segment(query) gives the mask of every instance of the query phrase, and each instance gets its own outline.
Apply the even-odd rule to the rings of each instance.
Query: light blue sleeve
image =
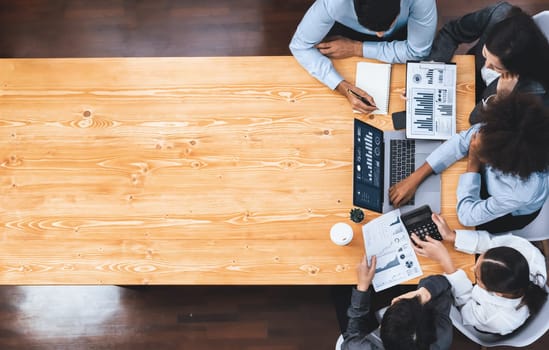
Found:
[[[323,55],[314,46],[320,42],[329,32],[335,22],[334,18],[328,5],[328,0],[316,0],[309,9],[298,26],[289,46],[291,52],[298,62],[314,77],[326,85],[331,89],[335,89],[340,82],[344,80],[341,76],[335,69],[329,58]]]
[[[460,176],[457,188],[457,214],[459,222],[466,226],[476,226],[514,212],[519,209],[528,205],[529,201],[532,197],[532,188],[529,188],[528,183],[524,184],[520,178],[509,175],[499,174],[495,172],[491,168],[487,167],[484,175],[488,184],[489,178],[498,178],[501,180],[491,180],[490,195],[487,199],[481,199],[480,194],[481,181],[479,173],[465,173]],[[536,182],[532,182],[533,192],[535,193]]]
[[[480,199],[481,175],[478,173],[465,173],[460,176],[457,188],[457,214],[459,222],[463,225],[468,226],[476,226],[490,221],[497,218],[505,215],[513,211],[517,207],[514,201],[503,200],[495,196],[491,196],[486,199]]]
[[[409,0],[412,2],[407,25],[407,40],[402,41],[382,42],[363,42],[363,55],[367,58],[371,58],[390,63],[404,63],[408,60],[421,60],[429,55],[436,31],[437,23],[437,9],[435,0]]]
[[[437,148],[426,158],[426,162],[430,165],[434,172],[438,174],[468,154],[469,144],[472,137],[480,128],[480,124],[475,124],[467,130],[456,134]]]

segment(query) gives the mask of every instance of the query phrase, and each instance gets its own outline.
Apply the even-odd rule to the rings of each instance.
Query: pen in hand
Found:
[[[362,102],[368,106],[373,106],[368,100],[351,89],[347,89],[348,93],[352,94],[354,96]]]

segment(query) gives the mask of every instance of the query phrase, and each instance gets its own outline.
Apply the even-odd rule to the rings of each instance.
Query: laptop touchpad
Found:
[[[418,188],[418,190],[421,189],[421,191],[426,192],[440,192],[440,175],[436,175],[432,175],[427,177]]]

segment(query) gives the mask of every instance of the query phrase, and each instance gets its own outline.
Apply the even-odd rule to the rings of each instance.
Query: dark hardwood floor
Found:
[[[188,286],[163,286],[124,288],[113,286],[16,287],[2,286],[0,290],[0,349],[228,349],[263,350],[332,349],[339,333],[327,286],[250,287]],[[111,56],[192,56],[289,55],[288,43],[299,21],[313,0],[49,0],[0,0],[0,57],[100,57]],[[486,0],[438,0],[440,23],[491,3]],[[549,0],[517,0],[512,2],[533,14],[549,8]],[[456,333],[453,349],[476,349],[480,348]],[[549,335],[547,335],[529,349],[549,349]]]
[[[135,0],[0,0],[0,20],[2,28],[0,35],[0,57],[77,57],[120,56],[196,56],[289,55],[288,43],[296,27],[312,0]],[[496,1],[482,0],[438,0],[440,23]],[[522,7],[530,13],[536,13],[549,7],[549,0],[516,0],[511,2]]]

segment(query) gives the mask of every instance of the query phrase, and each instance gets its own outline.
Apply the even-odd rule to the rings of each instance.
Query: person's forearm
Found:
[[[456,230],[450,230],[446,235],[444,238],[444,241],[452,243],[455,243],[456,239]]]
[[[481,163],[476,154],[469,154],[468,158],[466,171],[468,172],[475,173],[479,173],[481,168],[482,163]]]
[[[485,33],[489,32],[494,24],[497,23],[506,17],[511,5],[507,3],[499,3],[465,15],[462,17],[447,23],[440,29],[433,42],[433,46],[430,54],[429,59],[445,62],[450,60],[457,48],[459,44],[473,42],[481,37]]]
[[[418,185],[422,182],[429,176],[433,173],[433,168],[428,164],[430,163],[424,162],[419,168],[412,173],[409,177],[411,181]]]
[[[475,161],[469,161],[467,164],[466,172],[475,173],[479,173],[480,171],[480,163]]]
[[[337,86],[335,90],[344,96],[347,96],[347,90],[353,86],[348,82],[346,80],[342,80]]]
[[[441,261],[440,260],[440,264],[444,273],[449,274],[451,274],[457,271],[450,257]]]
[[[420,280],[418,285],[418,289],[425,288],[429,293],[431,298],[436,298],[440,295],[445,291],[451,288],[448,279],[441,275],[431,275]]]
[[[363,57],[363,42],[359,41],[353,41],[353,48],[354,56],[359,57]]]
[[[460,175],[456,193],[457,201],[456,209],[459,222],[465,226],[476,226],[485,223],[514,211],[526,204],[524,201],[516,200],[516,195],[513,199],[513,192],[501,190],[497,196],[490,196],[483,200],[480,195],[481,177],[480,173],[467,172]]]
[[[351,296],[350,304],[347,313],[349,319],[345,336],[346,340],[348,341],[353,338],[360,339],[373,330],[368,324],[368,320],[371,316],[369,315],[370,311],[370,303],[371,291],[361,292],[353,289]]]

